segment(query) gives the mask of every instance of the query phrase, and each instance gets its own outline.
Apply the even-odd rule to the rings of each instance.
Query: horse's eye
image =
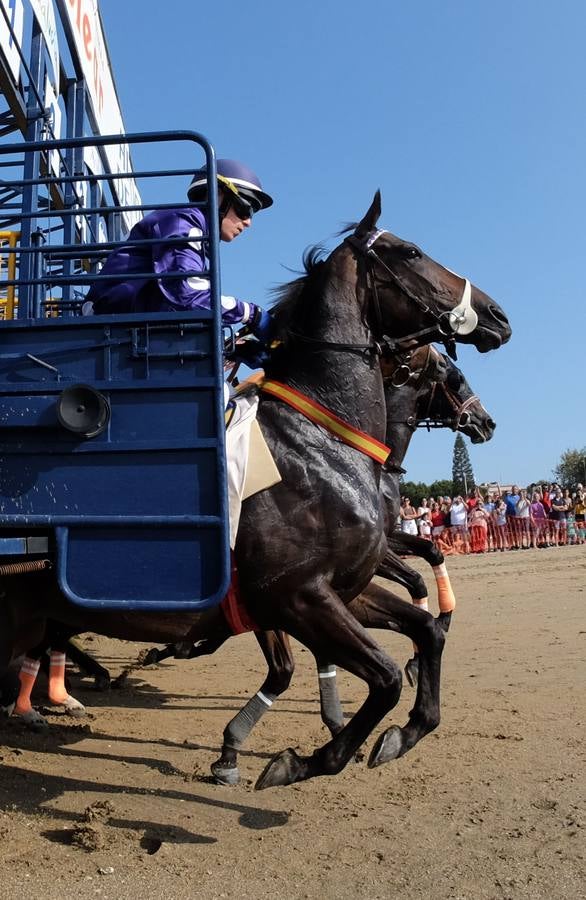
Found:
[[[409,260],[420,259],[421,255],[420,251],[414,247],[407,247],[404,252],[404,258]]]

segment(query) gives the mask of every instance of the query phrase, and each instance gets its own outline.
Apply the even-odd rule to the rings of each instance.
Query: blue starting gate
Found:
[[[192,131],[41,140],[0,146],[1,181],[0,262],[3,295],[0,320],[0,573],[13,566],[54,566],[60,588],[70,601],[87,607],[173,611],[203,609],[221,601],[229,581],[228,516],[224,449],[223,336],[221,320],[217,214],[209,214],[210,232],[207,249],[212,311],[105,316],[81,315],[86,288],[99,277],[102,260],[125,237],[131,224],[150,210],[190,205],[184,200],[187,181],[203,152],[208,171],[209,209],[217,210],[215,154],[207,139]],[[116,176],[99,162],[111,148],[146,150],[156,142],[164,147],[165,158],[177,159],[179,144],[189,149],[189,163],[176,168],[117,171]],[[141,179],[157,179],[157,194],[169,199],[164,203],[144,203],[136,191],[121,200],[123,186]],[[180,188],[179,197],[160,187],[162,179]],[[202,274],[181,272],[167,278]]]

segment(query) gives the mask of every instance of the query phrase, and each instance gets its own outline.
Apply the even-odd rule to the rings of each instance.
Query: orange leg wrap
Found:
[[[40,666],[40,662],[27,657],[23,662],[21,669],[19,673],[19,678],[21,686],[14,712],[19,715],[23,715],[32,711],[31,696],[32,692]]]
[[[441,614],[451,612],[455,609],[456,601],[447,570],[443,562],[441,565],[433,567],[433,570],[436,581],[438,596],[438,603]]]
[[[51,651],[50,657],[49,678],[49,699],[51,703],[62,705],[68,698],[68,694],[65,687],[65,676],[66,654]]]

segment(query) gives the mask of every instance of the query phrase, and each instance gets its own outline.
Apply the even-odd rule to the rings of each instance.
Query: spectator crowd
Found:
[[[408,497],[402,497],[398,525],[403,532],[435,541],[444,553],[479,553],[586,544],[586,493],[582,484],[578,484],[574,490],[562,489],[559,484],[553,483],[519,488],[516,484],[504,491],[499,486],[484,493],[476,487],[466,498],[460,495],[453,497],[423,498],[417,508],[413,507]]]

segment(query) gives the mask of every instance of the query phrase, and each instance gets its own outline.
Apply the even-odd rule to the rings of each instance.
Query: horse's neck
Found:
[[[386,433],[385,442],[391,449],[391,460],[396,466],[401,466],[405,457],[414,433],[413,428],[407,423],[415,421],[417,409],[418,394],[413,388],[389,388],[385,389],[386,413]]]
[[[381,373],[378,365],[370,366],[361,351],[333,349],[323,345],[331,343],[364,346],[371,343],[372,339],[362,319],[359,300],[350,287],[347,279],[337,278],[335,274],[312,306],[302,325],[291,327],[309,340],[297,339],[279,361],[276,368],[269,370],[269,377],[281,378],[289,384],[322,404],[353,426],[370,434],[380,440],[384,440],[385,426],[385,408]]]

